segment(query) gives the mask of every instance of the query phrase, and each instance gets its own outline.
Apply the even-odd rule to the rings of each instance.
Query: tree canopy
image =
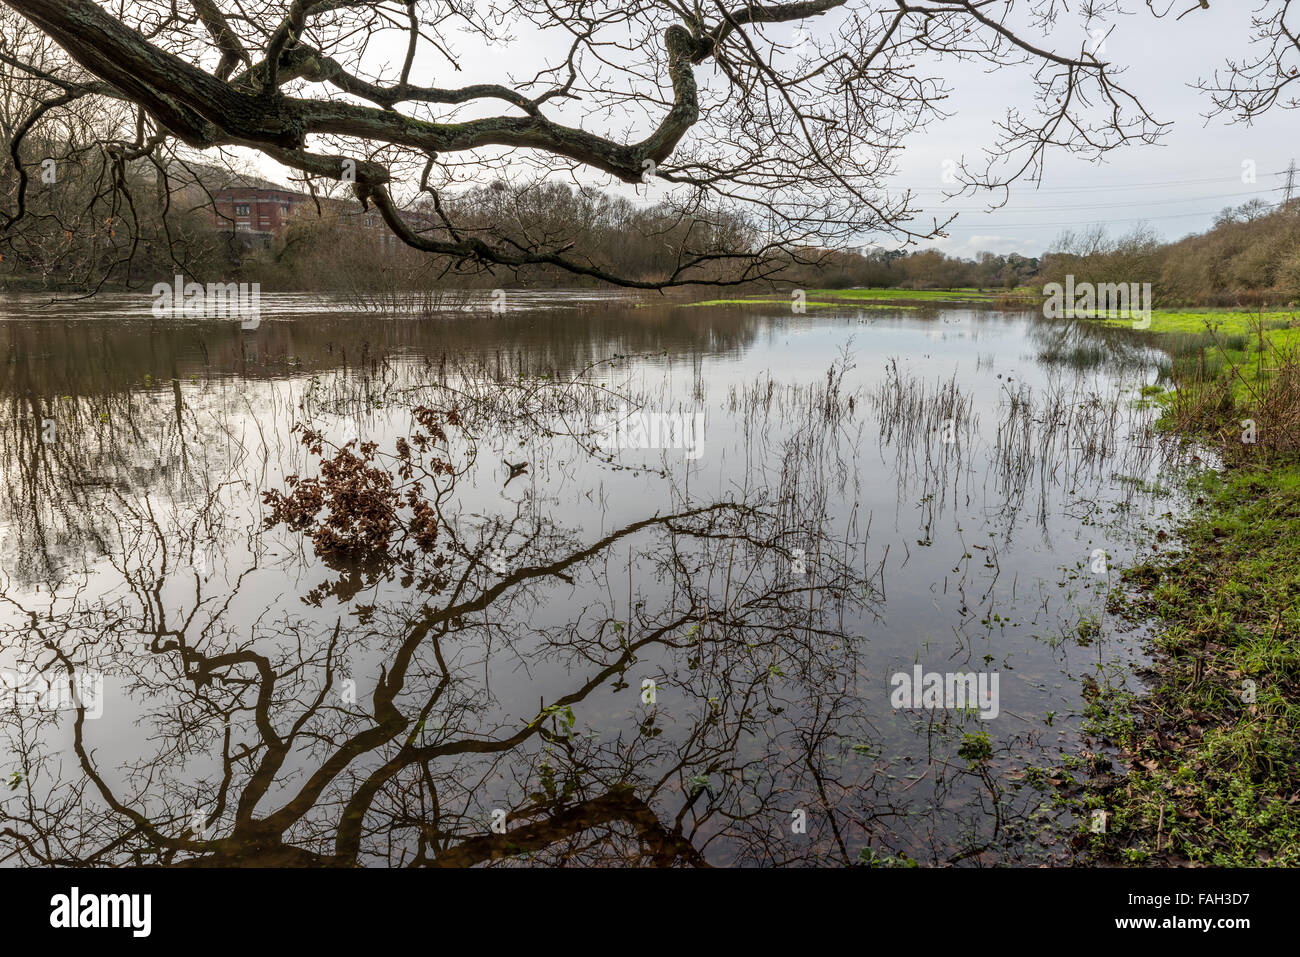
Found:
[[[1023,71],[1027,102],[1008,105],[978,166],[962,164],[953,187],[1002,191],[1015,180],[1037,177],[1051,148],[1097,157],[1127,143],[1156,141],[1164,128],[1102,56],[1094,37],[1124,13],[1176,14],[1155,1],[1093,0],[1078,6],[1055,0],[811,0],[770,3],[662,0],[492,0],[475,4],[429,0],[2,0],[71,58],[51,61],[46,47],[5,43],[0,62],[35,83],[27,121],[10,136],[12,156],[36,117],[92,97],[126,106],[121,127],[104,141],[113,156],[136,159],[178,149],[250,148],[306,176],[345,183],[410,247],[457,261],[514,267],[548,265],[615,283],[652,288],[703,282],[744,282],[771,275],[788,263],[781,250],[830,247],[871,236],[907,244],[942,236],[946,221],[922,219],[915,195],[885,188],[908,136],[944,115],[946,63]],[[504,175],[608,179],[655,188],[691,228],[662,276],[629,278],[565,235],[518,236],[458,222],[441,203],[447,191]],[[1255,21],[1260,56],[1204,83],[1217,107],[1249,119],[1286,97],[1295,76],[1296,32],[1286,21],[1292,0],[1264,4]],[[437,211],[441,226],[419,229],[400,214],[412,202]],[[501,73],[498,82],[450,83],[457,73],[490,65]]]

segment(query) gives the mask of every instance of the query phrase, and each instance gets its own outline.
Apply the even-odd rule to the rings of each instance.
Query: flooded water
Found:
[[[8,410],[0,435],[0,666],[10,687],[2,706],[4,861],[33,864],[211,863],[393,866],[498,864],[809,865],[987,865],[1067,860],[1073,822],[1052,802],[1061,769],[1091,747],[1079,734],[1080,713],[1098,685],[1138,687],[1140,635],[1106,611],[1119,566],[1156,547],[1179,509],[1180,464],[1158,439],[1140,389],[1156,382],[1159,356],[1128,332],[1048,322],[1035,314],[964,308],[695,307],[615,296],[514,293],[500,314],[481,298],[419,316],[381,317],[305,297],[263,297],[263,323],[153,321],[143,297],[51,305],[38,297],[0,299],[0,394]],[[400,528],[382,560],[328,551],[312,525],[275,522],[276,508],[341,448],[353,464],[330,503],[363,511],[379,469],[392,477]],[[933,672],[950,688],[980,689],[971,700],[900,695]],[[436,514],[434,541],[412,539],[411,483]],[[430,438],[423,469],[401,452],[419,431]]]

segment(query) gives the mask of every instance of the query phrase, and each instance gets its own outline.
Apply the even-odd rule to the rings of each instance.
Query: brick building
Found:
[[[379,212],[373,208],[365,209],[356,201],[320,198],[319,203],[309,195],[266,180],[240,177],[219,186],[209,185],[214,223],[220,231],[234,236],[246,250],[270,249],[297,217],[333,217],[339,224],[363,233],[374,243],[395,248],[400,242],[387,226]],[[402,218],[416,230],[432,230],[438,225],[434,217],[420,212],[402,211]]]
[[[308,195],[267,181],[239,179],[221,187],[211,190],[214,217],[217,227],[223,231],[230,231],[250,249],[270,247],[275,240],[280,238],[293,218],[301,214],[308,208],[315,215],[315,205]]]

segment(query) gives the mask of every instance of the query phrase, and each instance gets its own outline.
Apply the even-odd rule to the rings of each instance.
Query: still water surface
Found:
[[[138,296],[53,305],[35,296],[0,300],[0,396],[9,408],[0,438],[0,668],[102,679],[102,695],[83,710],[48,711],[8,694],[1,717],[5,862],[40,864],[219,863],[395,866],[441,864],[874,865],[1067,862],[1073,822],[1052,806],[1052,779],[1092,746],[1079,735],[1080,714],[1098,686],[1137,688],[1140,637],[1105,609],[1120,567],[1154,548],[1180,510],[1180,462],[1155,438],[1139,389],[1156,381],[1158,354],[1127,333],[984,309],[690,307],[602,294],[514,294],[504,315],[472,302],[420,317],[379,317],[303,296],[263,297],[263,325],[249,332],[230,322],[158,323]],[[412,407],[458,411],[441,451],[456,473],[436,480],[438,548],[387,568],[322,560],[308,535],[268,522],[265,494],[320,471],[294,424],[321,430],[328,446],[373,441],[380,462],[412,431]],[[995,709],[895,708],[892,681],[915,670],[997,677]],[[697,448],[603,448],[601,429],[628,413],[704,417]]]

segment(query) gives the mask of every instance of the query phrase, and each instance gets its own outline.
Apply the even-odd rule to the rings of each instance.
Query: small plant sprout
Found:
[[[1097,834],[1106,834],[1108,813],[1105,809],[1094,809],[1091,811],[1090,832]]]
[[[551,720],[553,733],[558,737],[570,737],[576,723],[576,716],[571,706],[552,705],[544,709],[541,719],[549,717]]]
[[[993,754],[992,743],[986,731],[980,730],[975,732],[964,733],[962,743],[958,749],[958,755],[975,766],[990,759]]]

